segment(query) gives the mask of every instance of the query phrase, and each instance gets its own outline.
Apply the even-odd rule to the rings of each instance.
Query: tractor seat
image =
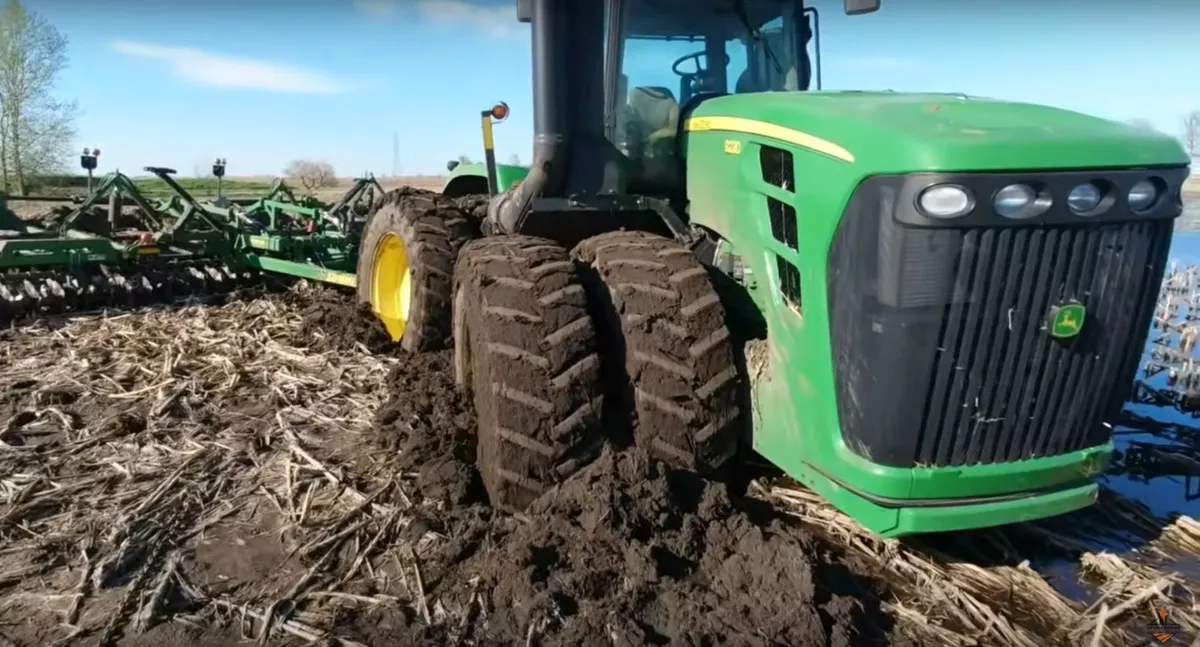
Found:
[[[660,86],[636,86],[631,91],[629,97],[629,106],[632,120],[637,123],[647,149],[651,148],[661,140],[675,137],[679,116],[679,105],[671,90]]]
[[[741,94],[753,93],[759,91],[750,69],[746,68],[739,76],[735,83],[735,88],[734,93]]]

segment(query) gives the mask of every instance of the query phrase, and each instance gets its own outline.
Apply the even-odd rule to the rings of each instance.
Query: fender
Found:
[[[450,197],[456,197],[475,194],[487,194],[487,173],[486,166],[482,163],[456,164],[452,162],[453,166],[450,170],[450,176],[442,190],[443,195]],[[497,164],[497,178],[499,191],[503,192],[510,189],[526,177],[530,167],[504,164]]]

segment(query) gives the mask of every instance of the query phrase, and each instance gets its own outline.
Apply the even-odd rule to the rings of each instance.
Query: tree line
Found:
[[[6,192],[25,193],[32,178],[61,173],[76,135],[75,123],[79,108],[74,100],[62,100],[54,95],[55,86],[67,63],[67,38],[39,14],[27,10],[19,0],[6,0],[0,11],[0,184]]]

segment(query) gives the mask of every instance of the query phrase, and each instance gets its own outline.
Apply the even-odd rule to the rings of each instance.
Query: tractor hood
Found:
[[[724,96],[705,101],[692,113],[688,130],[737,130],[757,122],[757,134],[777,137],[786,130],[813,150],[835,151],[844,159],[850,156],[865,174],[895,173],[915,171],[994,171],[998,170],[1090,168],[1188,164],[1190,160],[1178,142],[1167,135],[1066,110],[1038,105],[946,94],[916,94],[885,92],[775,92]]]

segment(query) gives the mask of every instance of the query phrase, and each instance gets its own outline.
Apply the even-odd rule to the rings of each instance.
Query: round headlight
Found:
[[[1144,211],[1153,206],[1158,197],[1158,189],[1152,181],[1148,180],[1143,180],[1135,184],[1130,190],[1128,196],[1128,202],[1131,210],[1137,212]]]
[[[1037,193],[1032,187],[1022,184],[1012,184],[1001,189],[994,195],[993,206],[997,213],[1003,217],[1020,219],[1031,217],[1038,214],[1033,206],[1037,198]]]
[[[927,188],[919,195],[918,205],[924,214],[933,218],[946,219],[964,216],[974,208],[974,202],[970,194],[961,187],[950,185],[936,185]]]
[[[1098,207],[1102,199],[1103,195],[1100,189],[1094,183],[1087,183],[1076,186],[1068,193],[1067,202],[1069,209],[1077,214],[1083,214],[1092,211]]]

